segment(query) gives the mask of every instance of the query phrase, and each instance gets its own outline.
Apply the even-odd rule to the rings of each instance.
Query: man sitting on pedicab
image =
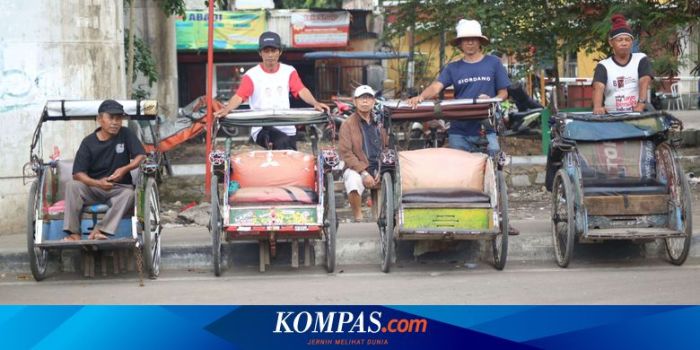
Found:
[[[104,100],[98,108],[97,122],[99,126],[95,131],[83,139],[75,156],[72,173],[74,178],[67,182],[65,191],[64,230],[68,235],[63,241],[81,241],[80,217],[83,206],[97,204],[108,204],[109,208],[101,221],[97,223],[88,236],[92,240],[104,240],[116,232],[118,224],[124,215],[134,207],[134,187],[130,171],[137,168],[146,157],[144,147],[133,132],[122,125],[124,110],[121,104],[113,100]]]
[[[611,56],[599,62],[595,68],[593,82],[593,114],[603,114],[617,112],[642,112],[648,102],[648,89],[652,78],[652,69],[650,61],[644,53],[632,53],[634,36],[623,15],[617,14],[612,16],[612,27],[608,36],[608,42],[614,52]]]
[[[279,62],[282,52],[281,37],[275,32],[263,32],[259,38],[259,52],[262,62],[245,73],[236,92],[230,99],[225,107],[215,113],[215,117],[220,118],[239,107],[244,101],[248,100],[251,110],[280,109],[290,109],[289,93],[300,98],[317,110],[330,112],[330,108],[326,104],[318,102],[309,90],[303,84],[297,72],[294,67]],[[296,150],[296,126],[275,126],[255,127],[251,128],[251,138],[254,142],[262,147],[267,148],[271,145],[273,150],[283,150],[287,149]]]
[[[451,85],[455,88],[455,99],[478,99],[499,98],[504,100],[508,97],[507,88],[511,85],[508,75],[499,58],[491,55],[483,55],[482,46],[490,42],[486,36],[482,35],[481,26],[478,21],[461,19],[456,26],[457,36],[451,43],[463,52],[463,56],[461,60],[450,63],[443,69],[438,78],[417,96],[407,101],[414,108],[420,103],[435,96],[443,89]],[[459,149],[471,152],[480,152],[482,122],[477,120],[453,120],[448,131],[448,142],[450,148]],[[488,143],[487,150],[489,154],[494,155],[500,151],[498,140],[494,129],[490,128],[485,130]]]
[[[355,107],[355,112],[342,123],[339,132],[339,154],[345,165],[343,176],[345,187],[352,210],[355,221],[362,221],[361,197],[365,189],[376,189],[379,185],[379,157],[388,138],[386,132],[377,121],[373,113],[373,109],[376,102],[375,97],[375,92],[369,85],[363,85],[356,88],[353,95]]]

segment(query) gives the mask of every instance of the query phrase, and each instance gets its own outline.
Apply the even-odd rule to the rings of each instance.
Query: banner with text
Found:
[[[213,45],[215,49],[222,50],[228,49],[251,50],[258,50],[258,39],[261,33],[265,31],[266,25],[266,17],[264,9],[257,11],[215,11],[214,20],[214,32]],[[187,11],[185,18],[178,18],[176,22],[176,38],[178,50],[198,50],[207,48],[208,36],[208,11]]]
[[[345,11],[323,12],[311,12],[301,11],[292,13],[291,17],[292,35],[292,47],[299,48],[319,48],[342,47],[347,46],[349,29],[349,13]]]

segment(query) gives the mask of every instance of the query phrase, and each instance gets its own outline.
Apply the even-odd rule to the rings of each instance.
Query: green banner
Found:
[[[213,45],[215,49],[232,49],[257,50],[259,36],[266,28],[266,18],[264,9],[257,11],[215,11],[214,18],[214,32]],[[208,11],[187,11],[185,18],[179,18],[176,22],[176,37],[178,50],[190,50],[207,49],[208,37]]]

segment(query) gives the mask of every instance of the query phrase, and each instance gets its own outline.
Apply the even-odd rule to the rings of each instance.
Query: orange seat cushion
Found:
[[[294,186],[312,189],[316,189],[316,161],[314,156],[300,152],[288,150],[281,150],[277,151],[254,151],[231,155],[232,181],[237,181],[242,189],[249,187],[275,187]]]

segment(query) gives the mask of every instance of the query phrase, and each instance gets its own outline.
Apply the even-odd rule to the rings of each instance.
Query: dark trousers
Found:
[[[257,136],[256,143],[257,144],[266,149],[279,150],[297,150],[296,143],[296,136],[290,136],[279,130],[273,127],[269,126],[264,126],[260,131]],[[271,143],[272,147],[269,147]]]

